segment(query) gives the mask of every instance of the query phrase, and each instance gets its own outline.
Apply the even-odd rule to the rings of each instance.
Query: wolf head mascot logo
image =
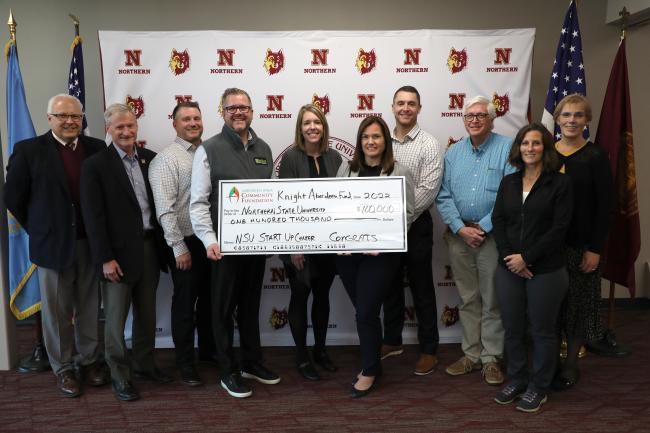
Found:
[[[281,49],[277,52],[274,52],[269,49],[267,49],[266,55],[264,61],[264,67],[268,74],[271,75],[275,74],[281,71],[284,67],[284,57],[283,52]]]
[[[176,49],[173,49],[170,57],[169,66],[174,75],[178,75],[182,74],[188,70],[190,66],[190,58],[187,49],[179,53]]]
[[[459,319],[459,311],[458,306],[452,308],[445,304],[441,318],[441,320],[447,328],[448,327],[454,325]]]
[[[130,107],[135,114],[137,120],[144,114],[145,107],[143,97],[139,96],[138,98],[134,98],[129,95],[127,95],[125,104]]]
[[[271,314],[269,321],[273,329],[277,330],[283,328],[288,322],[288,314],[287,309],[279,310],[274,307]]]
[[[362,75],[370,72],[375,69],[376,65],[376,55],[374,49],[368,52],[363,50],[364,49],[360,49],[355,63],[357,69]]]
[[[452,146],[454,144],[460,140],[461,139],[456,139],[451,136],[448,137],[448,142],[447,144],[448,148]]]
[[[507,93],[502,96],[500,96],[496,93],[493,94],[492,102],[496,109],[496,113],[497,117],[501,117],[505,115],[509,110],[510,101]]]
[[[467,53],[465,49],[459,51],[451,47],[449,55],[447,61],[447,65],[452,74],[458,73],[467,67]]]
[[[316,94],[314,94],[312,98],[312,104],[317,107],[326,115],[329,113],[330,109],[330,102],[329,97],[326,93],[326,95],[322,97],[320,97]]]

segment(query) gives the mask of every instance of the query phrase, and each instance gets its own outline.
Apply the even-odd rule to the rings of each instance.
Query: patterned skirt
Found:
[[[567,269],[569,277],[569,286],[567,295],[563,303],[559,318],[559,329],[567,336],[577,336],[589,341],[599,340],[604,336],[604,330],[600,311],[601,299],[601,269],[600,264],[595,271],[590,273],[583,273],[579,268],[585,248],[579,249],[567,247],[566,251],[567,259]]]

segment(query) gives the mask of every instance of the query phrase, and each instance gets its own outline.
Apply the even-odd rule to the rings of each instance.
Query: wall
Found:
[[[11,6],[18,25],[18,43],[21,65],[30,109],[37,132],[46,130],[45,106],[48,98],[55,93],[66,92],[67,76],[71,54],[69,48],[74,35],[73,24],[67,14],[72,13],[80,17],[86,70],[87,111],[91,131],[95,136],[103,137],[102,119],[103,99],[96,30],[194,30],[211,29],[234,30],[327,30],[416,29],[420,28],[485,29],[533,27],[537,29],[532,80],[531,105],[534,120],[540,119],[561,24],[568,4],[568,0],[552,0],[528,2],[513,0],[486,2],[459,0],[452,2],[424,0],[378,0],[371,2],[340,0],[307,3],[290,0],[231,2],[188,0],[177,2],[144,0],[99,2],[74,0],[0,0],[0,11],[4,23]],[[650,276],[644,264],[650,260],[650,232],[644,229],[650,218],[650,171],[642,170],[649,159],[650,107],[646,102],[649,94],[645,81],[650,74],[650,58],[647,54],[647,45],[650,40],[650,25],[640,25],[628,31],[627,52],[634,124],[638,190],[642,232],[642,249],[636,265],[638,296],[650,296]],[[594,106],[594,121],[591,126],[595,133],[606,86],[618,42],[619,29],[605,24],[606,0],[583,1],[578,4],[587,81],[587,93]],[[3,105],[0,127],[5,139],[6,114]],[[4,83],[6,70],[4,66],[0,70],[0,81]],[[626,290],[618,287],[617,296],[625,296]],[[4,99],[4,84],[0,88],[0,98]],[[8,31],[4,28],[4,40],[8,39]]]

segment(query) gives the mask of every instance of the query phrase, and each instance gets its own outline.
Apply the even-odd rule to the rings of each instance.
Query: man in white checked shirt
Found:
[[[195,368],[194,351],[195,306],[200,360],[210,360],[214,353],[214,342],[211,325],[210,292],[210,267],[204,246],[194,234],[190,220],[189,209],[192,166],[195,150],[200,146],[203,129],[201,111],[197,102],[185,101],[179,103],[174,109],[172,115],[174,128],[177,134],[175,140],[154,158],[149,169],[149,176],[156,207],[156,216],[164,231],[165,239],[169,247],[170,265],[174,287],[172,302],[172,336],[175,346],[176,362],[181,374],[182,382],[190,386],[197,386],[203,384]]]
[[[442,180],[444,151],[435,138],[420,128],[417,121],[421,108],[419,91],[411,86],[404,86],[395,91],[392,108],[396,123],[392,138],[395,159],[410,169],[415,185],[415,218],[408,232],[408,251],[404,253],[403,258],[418,320],[418,339],[421,353],[414,370],[415,375],[426,375],[432,372],[438,361],[436,356],[439,340],[436,302],[432,271],[433,224],[429,209],[433,204]],[[384,302],[384,343],[382,347],[382,359],[402,353],[402,335],[405,305],[402,273],[399,272],[393,287]]]

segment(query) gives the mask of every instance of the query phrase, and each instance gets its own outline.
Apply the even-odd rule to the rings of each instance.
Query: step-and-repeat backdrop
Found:
[[[422,109],[419,120],[421,127],[434,135],[445,149],[465,134],[461,115],[464,100],[479,94],[493,100],[497,108],[496,132],[511,136],[527,121],[535,29],[499,30],[319,31],[281,32],[203,31],[149,32],[99,31],[105,103],[125,102],[134,108],[138,118],[140,144],[158,152],[174,139],[171,112],[179,100],[196,100],[202,105],[204,140],[219,132],[223,124],[219,111],[219,97],[227,87],[239,87],[250,93],[254,110],[253,128],[273,149],[275,168],[293,140],[297,112],[302,105],[312,102],[320,106],[327,117],[332,137],[330,144],[347,160],[352,156],[358,124],[368,115],[382,116],[390,126],[395,126],[390,104],[395,90],[404,85],[414,85],[421,94]],[[268,258],[260,311],[260,325],[263,345],[292,345],[287,316],[290,291],[283,267],[277,256]],[[445,227],[434,208],[434,279],[437,296],[441,342],[459,342],[458,298],[442,237]],[[354,320],[354,310],[338,278],[331,290],[329,344],[354,344],[358,342]],[[170,327],[171,279],[163,274],[158,291],[157,347],[172,347]],[[404,342],[416,342],[417,321],[409,292],[406,288],[407,299]]]

